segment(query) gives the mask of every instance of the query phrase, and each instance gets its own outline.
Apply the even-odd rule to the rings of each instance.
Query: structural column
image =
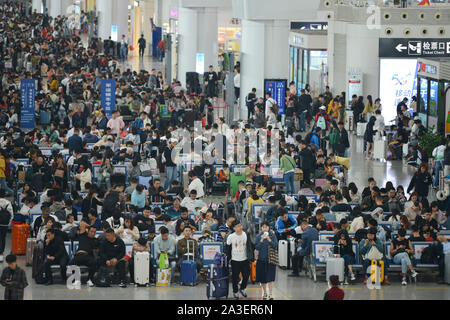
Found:
[[[62,0],[48,0],[47,5],[48,3],[49,9],[49,15],[54,18],[62,14],[61,1]]]
[[[198,52],[201,52],[205,54],[205,62],[204,60],[205,71],[209,70],[208,69],[209,65],[213,65],[215,70],[217,70],[218,58],[218,15],[217,8],[214,7],[210,8],[201,8],[197,9],[198,15],[198,29],[202,35],[198,39]]]
[[[96,7],[98,18],[98,36],[102,38],[103,39],[107,39],[111,36],[112,14],[112,9],[111,0],[97,0],[96,3]]]
[[[179,13],[179,47],[178,70],[179,81],[185,86],[186,84],[186,72],[191,72],[196,71],[196,60],[198,37],[199,32],[198,25],[198,14],[196,9],[180,8]]]
[[[35,10],[37,13],[42,13],[41,8],[41,6],[42,0],[32,0],[32,11],[34,14]]]
[[[113,11],[112,24],[118,26],[118,41],[120,41],[122,37],[123,33],[127,38],[128,39],[129,38],[128,25],[128,1],[120,0],[109,0],[113,8]],[[131,44],[131,39],[129,39],[129,44]]]

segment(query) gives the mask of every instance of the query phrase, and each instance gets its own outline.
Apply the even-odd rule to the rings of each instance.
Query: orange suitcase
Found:
[[[29,225],[27,224],[14,224],[12,227],[12,243],[11,252],[17,255],[26,255],[27,240],[29,236],[30,230]]]
[[[256,282],[256,264],[257,262],[255,261],[251,263],[251,282],[254,283]]]

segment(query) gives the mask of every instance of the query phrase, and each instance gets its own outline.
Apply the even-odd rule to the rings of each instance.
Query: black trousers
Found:
[[[303,268],[303,264],[304,256],[300,255],[297,252],[292,258],[292,263],[293,273],[297,273],[298,274]]]
[[[6,239],[8,228],[7,226],[0,226],[0,254],[3,254],[5,249]]]
[[[145,48],[146,47],[139,47],[139,54],[140,56],[144,56]]]
[[[117,271],[119,275],[119,280],[121,281],[125,281],[126,279],[126,269],[127,261],[124,259],[120,260],[119,260],[115,267],[114,267]],[[101,267],[108,267],[106,264],[106,260],[101,263]]]
[[[94,276],[96,272],[97,268],[97,263],[95,257],[83,253],[79,253],[73,258],[72,265],[83,266],[87,266],[89,270],[89,272],[88,279],[92,281],[94,280]]]
[[[445,275],[445,255],[441,255],[438,259],[439,277],[443,279]]]
[[[312,184],[310,179],[312,171],[305,169],[303,169],[303,184],[312,185]]]
[[[251,118],[254,114],[255,113],[254,106],[247,106],[248,110],[248,119],[250,120]]]
[[[53,280],[51,269],[52,264],[53,265],[59,265],[60,269],[61,277],[64,283],[66,282],[67,278],[67,272],[68,256],[64,256],[59,258],[55,258],[55,260],[51,260],[45,259],[44,265],[44,269],[47,276],[49,280]]]
[[[239,283],[240,279],[239,274],[242,273],[242,281],[240,289],[245,290],[246,289],[250,274],[250,264],[248,260],[242,261],[237,261],[231,260],[232,274],[232,279],[233,293],[237,293],[239,290]]]

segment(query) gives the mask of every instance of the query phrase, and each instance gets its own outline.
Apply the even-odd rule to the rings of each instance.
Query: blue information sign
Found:
[[[21,110],[20,127],[22,129],[33,129],[35,126],[35,96],[36,92],[35,85],[35,79],[21,79],[21,98],[22,106]]]
[[[116,84],[115,80],[111,79],[105,79],[101,80],[101,103],[104,110],[108,118],[112,118],[112,113],[115,109],[115,98]]]
[[[265,78],[264,83],[265,92],[270,92],[272,97],[276,102],[279,106],[279,115],[285,114],[285,94],[287,86],[287,80],[279,79],[266,79]]]

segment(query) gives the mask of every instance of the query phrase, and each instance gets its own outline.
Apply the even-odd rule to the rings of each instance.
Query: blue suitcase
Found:
[[[220,267],[216,265],[212,264],[210,267],[207,282],[206,292],[207,298],[213,297],[217,299],[222,298],[227,298],[229,293],[229,273],[228,268],[224,267]]]
[[[50,112],[43,110],[41,110],[39,114],[40,116],[40,124],[42,125],[46,125],[50,124]]]
[[[193,286],[197,285],[197,270],[196,266],[195,257],[194,255],[187,255],[189,259],[192,257],[192,260],[187,260],[182,261],[180,269],[180,284],[183,285],[189,285]],[[187,242],[188,253],[189,251],[190,253],[189,247],[191,242],[195,249],[194,242],[193,240]]]

